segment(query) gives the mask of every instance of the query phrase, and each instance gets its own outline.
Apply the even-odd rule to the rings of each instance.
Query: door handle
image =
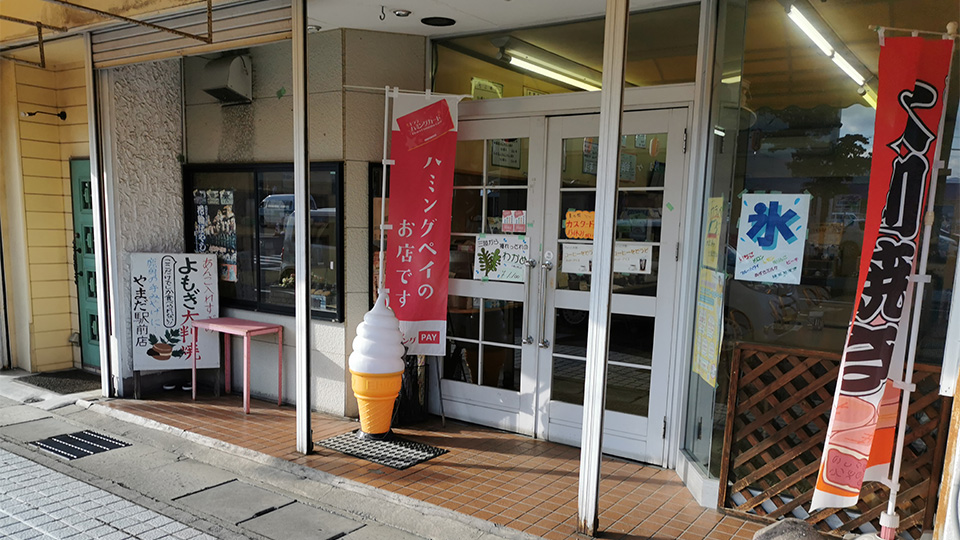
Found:
[[[539,342],[538,344],[540,348],[548,348],[551,341],[545,338],[546,300],[545,290],[547,277],[548,272],[553,268],[553,263],[548,260],[540,264],[541,272],[539,287],[539,293],[541,312],[539,324]]]
[[[532,270],[537,265],[537,261],[533,259],[527,259],[523,266],[525,266],[524,273],[524,284],[525,298],[529,299],[529,282]],[[523,323],[522,336],[523,334],[522,344],[526,345],[531,344],[535,341],[529,333],[529,316],[523,316]]]

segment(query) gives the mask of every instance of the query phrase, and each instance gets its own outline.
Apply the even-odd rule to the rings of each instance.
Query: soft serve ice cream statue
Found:
[[[353,342],[353,351],[349,358],[349,369],[352,375],[352,388],[358,401],[361,425],[360,438],[384,439],[389,435],[395,401],[400,391],[404,366],[403,357],[405,353],[398,321],[393,311],[386,304],[385,296],[381,292],[372,310],[367,313],[357,329],[357,335]]]

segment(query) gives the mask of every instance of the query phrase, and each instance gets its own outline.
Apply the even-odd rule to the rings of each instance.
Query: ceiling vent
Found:
[[[242,104],[250,103],[252,99],[252,63],[250,55],[239,55],[235,56],[227,56],[211,61],[204,66],[203,77],[204,84],[203,91],[215,98],[225,105]]]

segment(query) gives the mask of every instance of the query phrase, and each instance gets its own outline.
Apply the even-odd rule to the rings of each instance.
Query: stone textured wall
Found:
[[[116,225],[116,245],[120,266],[119,270],[117,312],[118,339],[121,345],[121,376],[128,377],[132,374],[132,351],[130,322],[130,254],[138,252],[180,252],[184,251],[182,174],[180,160],[182,145],[181,68],[178,59],[113,68],[111,72],[111,125],[103,127],[110,130],[113,143],[114,214]]]

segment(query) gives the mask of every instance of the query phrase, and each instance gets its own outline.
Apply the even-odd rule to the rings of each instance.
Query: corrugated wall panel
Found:
[[[261,0],[213,8],[213,43],[209,44],[170,33],[133,24],[94,33],[92,38],[94,66],[100,68],[172,57],[238,48],[254,44],[286,39],[290,36],[290,3],[286,0]],[[206,10],[193,10],[187,13],[148,20],[153,24],[201,36],[206,35]]]

